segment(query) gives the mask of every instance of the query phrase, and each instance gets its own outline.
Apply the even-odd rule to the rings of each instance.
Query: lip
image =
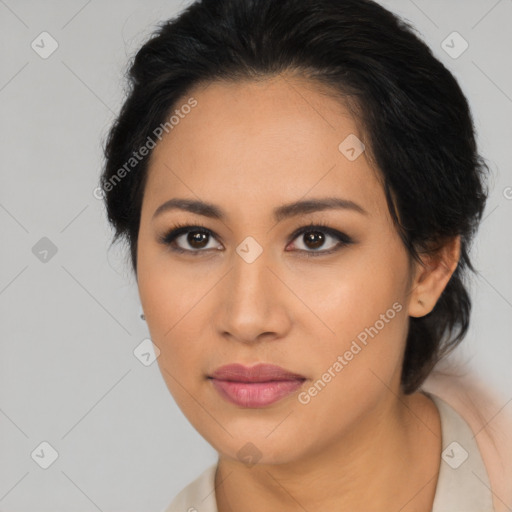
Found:
[[[220,367],[209,377],[212,381],[214,387],[224,399],[238,406],[250,408],[264,407],[276,402],[296,391],[307,378],[274,365],[261,363],[251,367],[238,364],[231,364]]]

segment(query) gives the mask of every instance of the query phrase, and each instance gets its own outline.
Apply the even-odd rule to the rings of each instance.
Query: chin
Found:
[[[227,434],[221,439],[206,439],[220,455],[251,467],[255,464],[262,465],[275,465],[291,463],[302,456],[307,448],[303,442],[290,436],[290,426],[278,433],[279,427],[273,432],[276,424],[275,422],[263,431],[249,428],[237,430],[228,425],[227,428],[233,437]]]

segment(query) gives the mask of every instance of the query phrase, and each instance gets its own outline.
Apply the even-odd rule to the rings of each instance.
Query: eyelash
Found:
[[[306,257],[315,257],[332,254],[340,249],[353,243],[353,240],[347,235],[320,222],[314,224],[312,223],[306,226],[301,227],[292,234],[287,245],[301,235],[311,232],[318,231],[337,239],[339,243],[334,248],[327,250],[308,251],[300,249],[296,251],[305,253]],[[192,232],[198,232],[203,233],[215,238],[214,233],[210,230],[201,226],[177,223],[169,230],[158,238],[158,242],[169,247],[172,252],[185,253],[195,256],[207,251],[203,249],[195,250],[189,250],[178,247],[173,243],[178,236]]]

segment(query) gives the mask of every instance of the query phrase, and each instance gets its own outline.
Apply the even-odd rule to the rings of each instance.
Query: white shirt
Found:
[[[464,419],[446,402],[436,395],[428,392],[422,391],[433,400],[439,411],[441,423],[442,441],[441,461],[432,512],[494,512],[491,489],[488,474],[481,455],[471,429]],[[206,469],[180,492],[163,512],[218,512],[215,491],[215,475],[217,462]]]

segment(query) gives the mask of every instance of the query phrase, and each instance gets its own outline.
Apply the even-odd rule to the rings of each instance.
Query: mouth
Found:
[[[280,400],[294,392],[303,385],[306,377],[289,371],[275,365],[265,364],[259,364],[251,367],[247,367],[240,364],[230,364],[219,368],[208,377],[221,397],[233,404],[246,408],[259,408],[267,406]]]

